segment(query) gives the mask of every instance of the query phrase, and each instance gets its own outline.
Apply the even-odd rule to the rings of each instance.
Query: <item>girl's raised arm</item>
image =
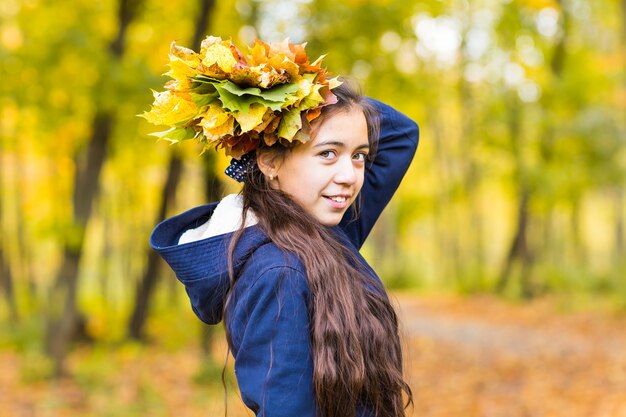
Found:
[[[357,248],[361,247],[383,210],[390,200],[397,189],[409,166],[416,151],[419,139],[419,129],[416,123],[390,106],[376,100],[368,99],[373,101],[379,111],[380,117],[380,138],[377,151],[372,165],[366,166],[364,184],[360,193],[361,207],[360,215],[355,221],[353,210],[348,210],[339,225]]]

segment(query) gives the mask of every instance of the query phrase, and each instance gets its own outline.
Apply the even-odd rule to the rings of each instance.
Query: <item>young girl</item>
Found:
[[[244,184],[240,194],[227,196],[220,202],[197,207],[158,224],[151,237],[151,244],[169,264],[185,287],[194,311],[201,320],[212,325],[224,319],[229,346],[235,359],[235,371],[243,401],[259,417],[348,417],[357,416],[396,417],[405,416],[405,403],[411,402],[411,390],[403,378],[401,349],[396,315],[380,280],[358,252],[382,211],[393,195],[413,158],[418,143],[418,129],[416,124],[387,105],[361,96],[345,83],[332,89],[333,98],[325,102],[318,117],[311,121],[307,142],[262,141],[226,171]]]

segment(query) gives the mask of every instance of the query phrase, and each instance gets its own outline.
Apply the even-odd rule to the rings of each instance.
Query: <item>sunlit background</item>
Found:
[[[147,135],[156,129],[137,116],[152,103],[151,89],[162,89],[170,42],[196,49],[207,34],[231,39],[242,48],[254,40],[305,42],[311,58],[325,54],[324,63],[331,72],[358,80],[364,93],[394,106],[421,125],[420,146],[407,176],[362,251],[405,310],[416,400],[413,416],[626,416],[626,401],[616,392],[626,393],[626,358],[592,356],[600,365],[598,391],[571,383],[586,374],[581,369],[566,368],[559,379],[568,389],[542,374],[532,386],[533,373],[501,365],[477,372],[474,362],[448,361],[465,338],[448,338],[445,347],[428,325],[411,321],[411,316],[452,314],[458,320],[508,319],[532,327],[563,315],[584,317],[571,323],[589,341],[619,333],[626,309],[626,6],[625,0],[181,0],[169,2],[150,0],[0,0],[0,416],[223,416],[223,389],[219,378],[225,353],[223,330],[201,326],[191,312],[182,286],[148,247],[149,232],[160,219],[238,191],[238,185],[221,173],[229,161],[216,153],[199,154],[201,148],[191,141],[174,147]],[[231,362],[227,367],[229,416],[247,415],[237,397]],[[559,357],[581,345],[564,339],[553,343]],[[440,391],[423,382],[441,376]],[[488,387],[493,382],[502,389],[494,394]]]

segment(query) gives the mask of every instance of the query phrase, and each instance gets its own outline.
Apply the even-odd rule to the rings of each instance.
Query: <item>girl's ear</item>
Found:
[[[280,157],[276,153],[271,150],[267,149],[259,150],[257,148],[256,158],[257,164],[262,173],[266,176],[272,179],[275,178],[280,167]]]

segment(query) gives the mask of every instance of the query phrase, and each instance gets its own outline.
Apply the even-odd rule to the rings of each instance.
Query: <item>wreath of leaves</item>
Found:
[[[336,96],[330,91],[341,83],[335,78],[327,78],[328,72],[320,66],[323,56],[310,63],[305,51],[306,44],[293,44],[287,39],[279,43],[267,44],[257,39],[244,55],[232,42],[209,36],[202,42],[200,53],[171,43],[167,75],[172,79],[166,83],[162,92],[153,91],[154,101],[150,110],[140,115],[152,124],[169,126],[167,130],[150,134],[173,143],[194,138],[204,145],[203,151],[212,147],[224,149],[226,154],[236,159],[259,146],[262,141],[269,146],[279,142],[287,146],[295,141],[304,142],[309,140],[309,123],[319,116],[322,107],[336,102]]]

